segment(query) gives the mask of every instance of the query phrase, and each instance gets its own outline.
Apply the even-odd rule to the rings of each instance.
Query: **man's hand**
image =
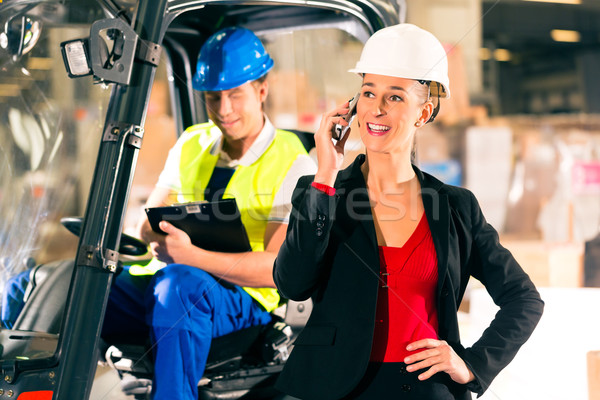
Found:
[[[187,234],[166,221],[161,221],[159,225],[160,229],[167,234],[166,235],[158,234],[152,236],[154,240],[150,242],[150,248],[154,257],[166,263],[185,263],[185,253],[194,247],[191,242],[191,240]]]
[[[424,339],[412,343],[407,346],[407,350],[411,351],[415,351],[419,349],[426,349],[418,353],[406,357],[404,361],[407,365],[407,371],[411,372],[421,370],[429,367],[429,369],[418,376],[419,380],[425,380],[439,372],[444,372],[448,374],[452,380],[460,384],[465,384],[474,380],[474,376],[465,363],[456,353],[453,348],[444,341],[433,339]]]
[[[193,245],[188,234],[165,221],[160,221],[159,228],[167,234],[154,234],[149,244],[153,256],[169,265],[173,263],[187,265],[205,270],[205,271],[236,285],[260,288],[275,288],[272,275],[273,264],[279,248],[285,236],[287,224],[277,223],[268,223],[265,234],[265,243],[266,247],[264,251],[252,251],[237,253],[229,253],[206,250]]]
[[[141,234],[139,235],[143,241],[147,243],[158,242],[162,242],[164,239],[165,235],[162,233],[157,233],[150,229],[148,229]]]

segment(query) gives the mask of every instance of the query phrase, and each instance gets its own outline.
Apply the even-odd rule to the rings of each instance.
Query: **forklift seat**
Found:
[[[294,335],[290,327],[283,322],[281,318],[275,317],[269,325],[249,327],[212,340],[204,375],[198,384],[199,400],[228,400],[241,398],[248,399],[270,399],[277,394],[273,386],[278,373],[282,370],[290,350]],[[122,381],[122,390],[128,395],[132,395],[137,399],[147,399],[150,392],[153,369],[151,345],[148,338],[141,344],[139,338],[111,337],[105,339],[105,361],[117,371]]]
[[[312,308],[312,301],[298,302],[284,300],[279,308],[273,312],[273,321],[266,325],[253,326],[212,340],[204,376],[199,383],[199,400],[273,399],[277,394],[273,386],[276,378],[281,371],[293,346],[293,342],[306,322]],[[57,335],[59,334],[68,291],[73,272],[74,262],[67,260],[38,266],[32,269],[30,282],[26,291],[26,303],[14,326],[14,330],[41,332]],[[103,360],[116,370],[122,381],[122,388],[125,393],[132,395],[137,399],[147,399],[150,393],[153,370],[152,350],[149,337],[119,335],[101,339],[100,354],[105,355]]]
[[[13,326],[13,330],[43,332],[53,334],[59,333],[74,266],[74,260],[64,260],[36,266],[30,272],[30,280],[25,292],[24,306]]]

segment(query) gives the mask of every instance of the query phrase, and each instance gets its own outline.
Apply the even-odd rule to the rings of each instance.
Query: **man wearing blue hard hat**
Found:
[[[193,81],[194,89],[203,92],[210,122],[189,127],[170,151],[165,167],[145,206],[152,207],[185,202],[235,197],[253,251],[242,253],[227,253],[211,251],[194,246],[185,232],[164,221],[159,226],[167,235],[153,233],[147,220],[141,222],[139,232],[141,237],[149,243],[154,257],[163,263],[153,275],[154,269],[128,268],[116,278],[109,299],[102,335],[150,332],[155,360],[152,394],[154,399],[197,399],[197,384],[203,374],[212,339],[247,327],[271,322],[271,312],[278,306],[280,299],[272,278],[274,260],[285,235],[291,203],[291,194],[300,175],[315,173],[316,167],[295,133],[275,129],[263,111],[263,105],[268,93],[267,74],[273,66],[273,61],[258,38],[249,30],[237,27],[222,29],[210,37],[201,48]]]

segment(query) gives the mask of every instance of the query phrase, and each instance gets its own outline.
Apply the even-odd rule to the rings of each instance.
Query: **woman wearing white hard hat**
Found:
[[[324,115],[315,137],[319,164],[317,175],[300,178],[293,196],[293,210],[287,236],[275,263],[274,280],[283,296],[298,301],[312,298],[314,306],[306,326],[299,336],[278,382],[280,390],[302,399],[470,399],[470,391],[482,394],[530,336],[543,312],[543,303],[534,285],[509,252],[499,244],[497,232],[487,223],[473,194],[467,190],[447,185],[411,164],[412,145],[419,128],[432,120],[439,109],[440,99],[450,97],[446,55],[442,45],[432,34],[411,24],[402,24],[379,30],[365,44],[360,60],[352,71],[363,76],[356,116],[366,155],[359,155],[349,167],[341,170],[347,134],[339,140],[331,140],[335,124],[348,125],[343,118],[348,111],[348,103]],[[490,326],[473,346],[465,349],[460,342],[457,311],[471,275],[482,282],[500,309]]]

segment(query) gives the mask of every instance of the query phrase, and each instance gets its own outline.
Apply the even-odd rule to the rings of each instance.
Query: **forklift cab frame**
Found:
[[[0,331],[1,363],[0,397],[5,394],[17,399],[85,399],[89,397],[97,362],[101,327],[112,280],[124,248],[123,224],[137,159],[144,137],[144,127],[151,90],[161,52],[166,56],[172,108],[177,132],[207,119],[200,96],[193,91],[191,84],[197,54],[202,44],[212,33],[226,26],[240,25],[252,30],[260,37],[286,32],[318,28],[336,28],[363,42],[378,29],[404,21],[404,2],[379,0],[318,0],[312,1],[280,0],[130,0],[102,0],[94,5],[102,14],[90,12],[94,18],[89,37],[71,38],[62,44],[67,72],[72,77],[92,75],[94,83],[111,87],[103,128],[99,130],[100,142],[84,216],[79,227],[79,240],[67,291],[66,302],[58,333],[4,329]],[[71,1],[57,1],[6,0],[0,6],[4,35],[0,40],[0,45],[13,60],[22,56],[27,49],[25,38],[31,39],[30,27],[44,18],[37,6],[41,4],[68,10]],[[69,59],[69,51],[78,55],[80,59]]]

